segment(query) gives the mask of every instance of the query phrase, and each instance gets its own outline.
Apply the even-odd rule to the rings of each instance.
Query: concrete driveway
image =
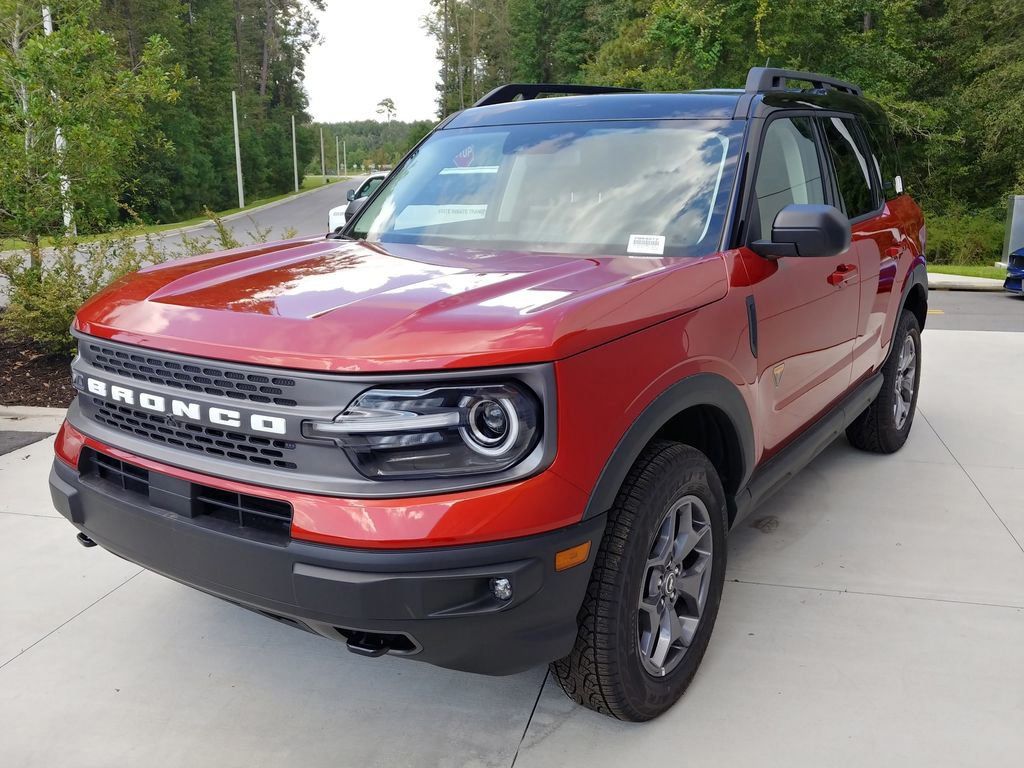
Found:
[[[73,528],[51,509],[46,487],[50,439],[0,456],[0,764],[13,767],[44,766],[503,766],[748,765],[787,766],[1021,766],[1024,754],[1024,333],[930,330],[924,337],[924,378],[917,421],[907,446],[892,458],[861,454],[841,439],[731,536],[727,589],[710,650],[690,691],[668,715],[646,725],[619,723],[571,705],[541,668],[510,678],[475,677],[390,658],[371,660],[354,657],[338,645],[289,629],[75,543]]]

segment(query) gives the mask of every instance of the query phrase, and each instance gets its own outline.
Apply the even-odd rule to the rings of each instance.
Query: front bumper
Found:
[[[386,651],[452,669],[495,675],[510,674],[562,657],[571,649],[577,632],[576,615],[582,602],[604,526],[603,516],[541,535],[488,544],[413,550],[350,549],[293,540],[270,542],[238,533],[153,505],[145,495],[128,492],[100,478],[83,474],[57,459],[50,473],[51,494],[57,510],[90,538],[113,553],[153,571],[268,616],[333,639],[349,642],[350,649],[372,656]],[[560,572],[554,569],[555,553],[589,540],[591,553],[585,563]],[[513,589],[513,599],[502,603],[489,591],[491,578],[509,578]]]
[[[1008,263],[1007,276],[1004,282],[1004,288],[1009,291],[1016,293],[1024,293],[1024,252],[1018,251],[1008,256]]]

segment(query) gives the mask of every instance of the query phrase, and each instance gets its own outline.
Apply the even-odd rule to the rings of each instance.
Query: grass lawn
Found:
[[[171,229],[196,225],[207,221],[206,216],[199,216],[188,220],[168,223],[148,225],[133,230],[139,235],[162,232]],[[218,216],[222,217],[261,206],[299,193],[293,191],[279,195],[248,202],[245,208],[233,208],[215,212]],[[316,175],[309,175],[304,177],[299,192],[305,192],[325,185],[327,181],[324,176]],[[22,249],[28,247],[26,242],[14,239],[0,239],[0,251]],[[100,235],[83,235],[80,240],[87,241]],[[44,238],[41,243],[45,248],[53,242],[48,238]],[[350,177],[335,177],[330,177],[332,182],[343,180]]]
[[[943,265],[927,264],[927,271],[935,273],[987,278],[1005,280],[1006,276],[1006,270],[995,266],[977,265]]]

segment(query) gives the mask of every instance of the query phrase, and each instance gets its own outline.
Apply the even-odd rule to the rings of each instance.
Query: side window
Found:
[[[772,225],[779,211],[791,204],[822,204],[825,200],[823,180],[816,147],[814,128],[811,118],[777,118],[768,124],[764,138],[754,186],[754,193],[756,210],[752,212],[751,240],[770,237]]]
[[[882,183],[882,190],[886,200],[892,200],[902,192],[900,176],[899,162],[895,139],[892,130],[887,122],[872,122],[864,125],[871,153]]]
[[[853,119],[832,117],[822,120],[826,142],[835,172],[837,184],[844,208],[849,218],[853,219],[873,211],[877,208],[871,181],[871,173],[867,158],[856,141],[857,129]]]
[[[365,182],[356,195],[355,199],[366,197],[370,195],[380,186],[383,181],[383,178],[373,178]]]

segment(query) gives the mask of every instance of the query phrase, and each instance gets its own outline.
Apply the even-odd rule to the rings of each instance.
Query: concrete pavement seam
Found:
[[[1002,525],[1008,534],[1024,555],[1024,545],[1015,535],[977,484],[971,475],[945,442],[941,436],[927,418],[923,411],[918,408],[918,412],[935,434],[938,439],[979,494],[994,515]]]
[[[50,515],[38,513],[30,513],[18,512],[7,510],[0,510],[0,514],[13,515],[23,517],[27,516],[32,517],[59,520],[66,520],[60,515]]]
[[[911,595],[905,595],[830,587],[819,587],[803,585],[774,583],[734,578],[727,581],[735,583],[786,589],[792,589],[864,596],[954,604],[963,605],[1009,609],[1017,611],[1024,611],[1024,605],[1019,605],[930,597]]]
[[[509,768],[514,768],[516,762],[521,748],[529,729],[546,685],[550,672],[550,667],[545,669],[545,674],[541,682],[538,693],[521,736],[511,763]]]
[[[24,648],[12,657],[0,664],[0,672],[9,664],[14,661],[73,621],[142,573],[145,569],[140,568],[137,572],[121,583],[117,585],[53,629],[46,633],[45,635]]]

